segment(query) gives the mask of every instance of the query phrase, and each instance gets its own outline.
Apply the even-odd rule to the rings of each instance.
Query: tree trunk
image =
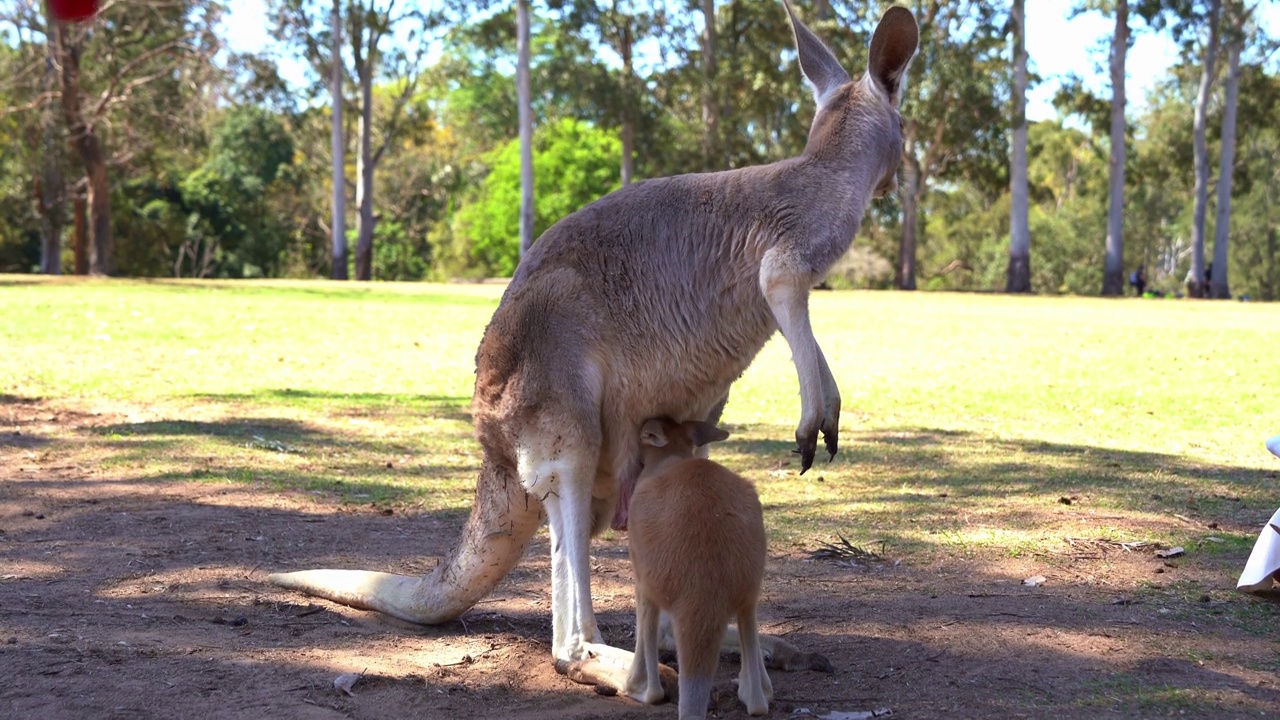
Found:
[[[1241,23],[1234,28],[1228,51],[1228,70],[1226,82],[1221,135],[1220,168],[1217,191],[1218,196],[1213,268],[1209,291],[1212,298],[1221,299],[1230,299],[1229,276],[1229,258],[1228,247],[1235,148],[1240,62],[1243,40],[1243,28]]]
[[[912,148],[908,147],[902,166],[902,179],[901,196],[903,217],[899,257],[895,272],[895,285],[899,290],[916,290],[915,272],[918,218],[918,209],[922,186],[919,167]]]
[[[530,66],[530,13],[528,0],[517,0],[517,82],[519,135],[521,162],[521,198],[519,230],[520,234],[520,258],[524,257],[533,244],[535,219],[534,196],[534,177],[532,143],[532,122]]]
[[[716,20],[714,0],[700,0],[704,19],[704,30],[701,38],[703,59],[702,67],[704,84],[703,93],[703,107],[702,111],[704,124],[703,153],[703,170],[708,171],[721,168],[715,167],[719,132],[719,110],[715,84],[717,72],[716,67]]]
[[[1205,50],[1194,118],[1194,151],[1195,195],[1194,216],[1192,232],[1192,265],[1188,288],[1188,295],[1198,298],[1208,296],[1208,287],[1205,281],[1205,229],[1208,197],[1209,163],[1206,136],[1207,112],[1215,74],[1218,45],[1218,27],[1222,0],[1210,0],[1209,13],[1209,37]]]
[[[1013,130],[1011,160],[1011,185],[1012,205],[1010,250],[1007,274],[1006,293],[1024,293],[1031,292],[1029,258],[1030,239],[1029,226],[1029,204],[1027,144],[1027,123],[1025,110],[1027,79],[1027,54],[1025,44],[1025,0],[1014,0],[1012,7],[1012,22],[1014,34],[1014,47]]]
[[[343,72],[341,56],[342,45],[340,0],[334,0],[331,17],[332,47],[333,52],[330,87],[332,109],[331,116],[332,205],[331,228],[332,263],[331,278],[335,280],[348,280],[348,256],[345,219],[345,149],[343,121]]]
[[[358,141],[356,201],[358,208],[356,262],[356,280],[361,281],[371,281],[372,246],[375,220],[373,208],[373,185],[375,164],[372,153],[372,114],[373,110],[372,75],[372,56],[365,58],[357,69],[359,76],[361,103],[358,121]]]
[[[43,134],[42,142],[43,162],[43,171],[37,200],[39,204],[42,240],[41,249],[40,273],[55,275],[62,273],[61,261],[63,218],[63,183],[57,160],[55,137],[55,114],[50,106],[46,105],[42,114]],[[42,83],[42,90],[47,93],[52,91],[57,82],[57,76],[55,44],[52,33],[46,33],[46,68]]]
[[[1111,78],[1113,94],[1111,113],[1110,144],[1110,178],[1108,220],[1105,245],[1105,258],[1102,296],[1121,296],[1124,291],[1123,251],[1123,225],[1126,152],[1125,139],[1125,108],[1126,104],[1125,85],[1125,64],[1129,31],[1128,22],[1128,0],[1118,0],[1115,11],[1116,22],[1111,54]]]
[[[95,275],[110,275],[114,273],[114,246],[111,231],[111,210],[110,189],[105,155],[95,131],[86,121],[82,110],[79,88],[81,46],[70,41],[67,24],[54,21],[56,52],[62,67],[60,77],[62,102],[70,139],[78,152],[85,172],[88,188],[88,202],[90,223],[88,272]]]
[[[73,209],[74,227],[73,236],[74,274],[83,276],[89,274],[87,204],[85,198],[77,197],[73,201]]]
[[[625,26],[621,29],[619,47],[623,63],[623,104],[621,136],[622,149],[621,170],[621,183],[624,187],[632,182],[634,168],[634,119],[635,114],[633,90],[632,26],[634,19],[628,16],[625,20]]]

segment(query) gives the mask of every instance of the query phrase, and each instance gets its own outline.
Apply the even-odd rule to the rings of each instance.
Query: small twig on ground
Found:
[[[1118,548],[1127,553],[1150,547],[1152,543],[1145,541],[1118,541],[1102,538],[1093,539],[1065,537],[1064,541],[1073,548],[1085,550],[1096,550],[1105,554],[1107,550]]]
[[[880,547],[879,553],[850,543],[843,535],[837,534],[839,543],[820,542],[818,549],[810,552],[810,559],[817,560],[829,560],[838,565],[849,567],[855,567],[872,563],[885,561],[884,552],[888,542],[884,540],[879,541]]]

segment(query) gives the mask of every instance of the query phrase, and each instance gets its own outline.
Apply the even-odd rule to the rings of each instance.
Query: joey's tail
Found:
[[[268,582],[361,609],[376,610],[409,622],[428,625],[443,623],[459,617],[490,591],[522,557],[528,541],[541,523],[543,516],[542,505],[525,492],[517,477],[486,459],[479,478],[472,510],[458,543],[444,560],[425,577],[412,577],[372,571],[326,569],[271,574]]]

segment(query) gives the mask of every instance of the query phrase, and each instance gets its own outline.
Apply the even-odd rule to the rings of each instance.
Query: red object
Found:
[[[99,9],[98,0],[48,0],[50,11],[55,18],[62,21],[82,21],[92,18]]]

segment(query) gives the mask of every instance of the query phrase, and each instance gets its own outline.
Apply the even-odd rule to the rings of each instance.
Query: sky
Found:
[[[1104,97],[1109,97],[1108,43],[1114,28],[1113,21],[1094,11],[1069,19],[1071,9],[1079,0],[1026,0],[1027,46],[1031,71],[1044,79],[1028,93],[1027,119],[1034,121],[1058,117],[1051,100],[1062,80],[1072,74],[1081,76],[1087,88]],[[1138,21],[1135,41],[1126,58],[1126,88],[1132,111],[1138,110],[1147,94],[1178,59],[1178,49],[1169,37],[1143,30]],[[266,13],[266,0],[229,0],[226,22],[228,42],[232,50],[239,52],[258,51],[273,45]],[[302,84],[304,75],[302,65],[283,52],[277,53],[282,77],[293,83]],[[1262,23],[1273,31],[1280,28],[1280,2],[1262,0]]]

